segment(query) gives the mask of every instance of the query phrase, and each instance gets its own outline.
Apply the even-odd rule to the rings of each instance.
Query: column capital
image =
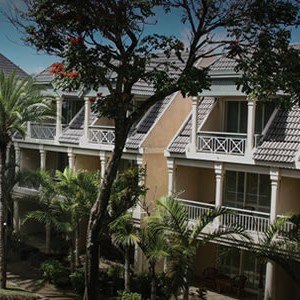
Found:
[[[214,170],[216,175],[220,175],[223,176],[224,174],[224,167],[223,163],[217,162],[215,162],[214,166]]]
[[[271,168],[270,171],[270,177],[271,183],[274,182],[278,182],[280,179],[280,173],[279,168]]]
[[[198,104],[199,97],[197,96],[192,96],[191,100],[192,98],[192,104],[194,105]]]
[[[99,155],[101,161],[105,161],[107,157],[106,152],[105,151],[101,151],[100,150]]]
[[[172,158],[167,158],[167,164],[168,170],[173,170],[174,168],[174,159]]]
[[[138,155],[136,159],[137,165],[141,167],[143,164],[143,157],[139,155]]]
[[[39,151],[41,152],[45,151],[45,148],[43,144],[40,144],[39,147]]]

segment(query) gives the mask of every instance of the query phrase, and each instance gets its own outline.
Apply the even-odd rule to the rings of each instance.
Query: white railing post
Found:
[[[168,195],[171,196],[173,194],[174,190],[174,159],[169,158],[167,159],[168,175]]]
[[[84,118],[84,138],[85,142],[89,142],[89,128],[90,116],[90,112],[91,108],[90,99],[89,97],[85,97],[84,100],[85,105]]]
[[[74,170],[75,166],[75,156],[72,148],[68,148],[68,164],[69,169]]]
[[[222,206],[222,194],[223,190],[224,172],[223,163],[215,163],[214,167],[216,180],[215,193],[215,206],[218,207]]]
[[[198,98],[197,96],[193,96],[192,99],[192,128],[191,145],[193,150],[195,150],[197,146],[197,141],[198,123]]]
[[[99,154],[100,162],[101,182],[102,183],[106,168],[106,161],[107,157],[106,156],[106,152],[102,151]]]
[[[15,155],[15,173],[18,173],[20,170],[20,148],[18,143],[14,143]]]
[[[39,147],[40,157],[40,168],[41,170],[45,170],[46,166],[46,152],[44,148],[44,145],[40,145]]]
[[[57,142],[62,133],[62,103],[63,99],[61,97],[57,97],[56,100],[56,132],[55,139]]]
[[[250,96],[248,99],[248,110],[247,129],[247,148],[246,153],[249,154],[251,153],[254,146],[254,142],[255,124],[255,112],[256,100],[255,98]]]
[[[26,133],[28,138],[31,138],[31,122],[29,121],[27,121],[27,132]]]
[[[278,194],[280,183],[280,176],[279,169],[277,168],[271,168],[270,172],[271,186],[271,197],[270,216],[270,221],[272,224],[275,220],[277,215],[277,210]]]

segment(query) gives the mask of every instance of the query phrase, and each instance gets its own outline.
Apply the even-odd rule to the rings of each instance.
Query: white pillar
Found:
[[[27,133],[26,131],[27,138],[31,138],[31,122],[29,121],[27,121]]]
[[[90,110],[91,108],[90,101],[89,97],[85,97],[84,100],[85,106],[85,110],[84,127],[84,138],[87,143],[89,140],[89,130],[90,114]]]
[[[174,194],[174,159],[168,158],[167,160],[168,176],[168,195],[170,196]]]
[[[106,152],[101,151],[99,155],[100,159],[100,163],[101,167],[100,169],[101,175],[101,183],[102,183],[106,168]]]
[[[14,145],[15,153],[15,173],[18,173],[20,170],[20,148],[18,144],[19,143],[15,143]]]
[[[19,207],[19,200],[18,198],[14,198],[13,201],[13,210],[14,208],[13,215],[13,220],[14,232],[19,233],[20,231],[20,224]]]
[[[75,164],[74,165],[75,161],[75,154],[74,156],[73,150],[72,148],[68,148],[68,162],[69,166],[68,167],[72,170],[74,170]]]
[[[222,206],[222,198],[223,190],[224,172],[224,168],[222,163],[215,163],[214,167],[216,180],[215,193],[215,206],[218,207]]]
[[[192,99],[192,129],[191,144],[193,151],[195,151],[197,146],[197,141],[198,123],[198,98],[197,96],[193,96]]]
[[[270,214],[270,222],[272,223],[275,221],[277,214],[278,193],[280,184],[280,176],[279,169],[277,168],[271,168],[270,172],[271,188],[271,195]]]
[[[58,97],[56,99],[56,132],[55,139],[57,142],[62,132],[62,100],[63,102],[62,98]]]
[[[254,146],[254,142],[255,126],[255,111],[256,101],[254,98],[250,97],[249,99],[248,97],[248,108],[247,127],[247,145],[246,152],[250,154]]]
[[[43,145],[41,145],[39,146],[40,158],[40,168],[41,170],[45,170],[46,168],[46,152]]]
[[[274,278],[274,265],[270,262],[268,262],[266,268],[265,286],[264,299],[266,300],[271,299],[275,299],[274,284],[273,286]]]

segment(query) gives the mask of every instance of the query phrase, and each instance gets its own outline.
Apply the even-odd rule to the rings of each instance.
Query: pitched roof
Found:
[[[16,75],[22,79],[24,79],[29,76],[28,75],[28,74],[19,67],[16,65],[6,57],[0,53],[0,69],[3,71],[6,76],[10,74],[14,71],[16,72]]]
[[[221,56],[221,57],[214,61],[210,66],[210,71],[234,71],[234,67],[238,64],[237,63],[234,59],[229,58],[225,56]]]
[[[174,153],[185,153],[186,149],[186,147],[190,141],[190,138],[192,130],[192,118],[191,114],[180,133],[173,139],[173,140],[169,146],[167,151]],[[215,98],[209,97],[203,97],[198,107],[198,123],[200,127],[201,125],[204,120],[206,116],[211,110],[215,102]]]
[[[279,110],[266,134],[263,139],[261,143],[257,148],[254,154],[254,159],[260,161],[265,161],[285,163],[294,163],[296,158],[296,153],[300,148],[300,107],[297,105],[288,111],[284,110]]]
[[[145,116],[140,122],[136,128],[127,140],[126,144],[126,148],[131,149],[137,149],[140,145],[140,144],[147,133],[164,110],[173,97],[173,95],[171,95],[154,104],[148,111]]]

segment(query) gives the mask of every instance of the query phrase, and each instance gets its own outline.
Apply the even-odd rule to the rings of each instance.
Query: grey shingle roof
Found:
[[[279,110],[266,134],[263,139],[261,143],[257,148],[254,154],[254,159],[260,161],[265,161],[285,163],[291,163],[295,162],[296,157],[295,156],[300,147],[300,106],[295,106],[289,111]]]
[[[59,142],[64,143],[79,144],[79,141],[83,134],[83,129],[76,129],[68,128],[66,129],[65,129],[62,135],[59,139]]]
[[[192,128],[192,116],[190,116],[183,128],[181,132],[175,137],[168,148],[168,151],[174,153],[184,153],[186,149],[186,147],[190,141],[190,139]],[[198,122],[199,126],[201,125],[207,115],[211,110],[215,101],[215,98],[209,97],[203,97],[198,107]]]
[[[210,71],[233,71],[235,66],[237,65],[236,61],[230,58],[223,56],[222,56],[210,65]]]
[[[173,95],[171,95],[153,105],[139,124],[137,128],[136,129],[130,136],[127,140],[126,144],[126,148],[131,149],[137,149],[139,146],[141,142],[147,133],[164,110],[170,101]]]
[[[28,77],[28,74],[3,55],[0,52],[0,69],[5,73],[3,74],[8,75],[10,74],[15,70],[17,76],[21,78],[22,79],[26,79],[24,78]]]

